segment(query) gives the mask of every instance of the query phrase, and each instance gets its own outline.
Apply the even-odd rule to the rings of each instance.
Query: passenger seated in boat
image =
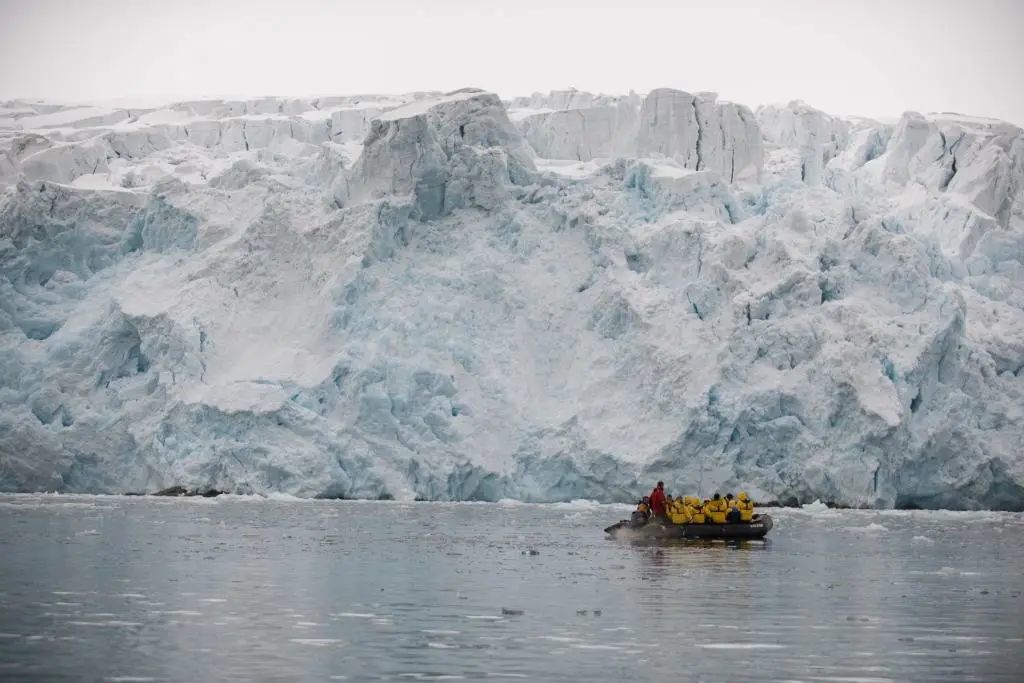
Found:
[[[736,504],[737,502],[732,493],[730,492],[725,495],[726,513],[726,523],[739,523],[741,520],[741,514]]]
[[[740,491],[737,496],[736,506],[740,513],[742,522],[751,522],[754,514],[754,505],[747,495],[744,491]]]
[[[631,516],[631,521],[636,522],[646,522],[650,516],[649,498],[645,497],[639,501],[637,507]]]
[[[687,520],[685,512],[683,508],[683,496],[678,496],[674,498],[670,496],[666,499],[665,512],[669,519],[674,524],[685,524]]]
[[[704,510],[707,517],[707,522],[715,524],[726,524],[726,519],[727,509],[724,498],[723,500],[720,494],[716,492],[713,497],[713,499],[704,506]]]
[[[705,522],[705,515],[699,498],[692,496],[688,496],[684,498],[684,512],[689,523],[702,524]]]
[[[668,504],[667,510],[670,521],[674,524],[684,524],[689,522],[689,517],[686,512],[686,508],[683,497],[677,497],[672,500],[670,496]]]

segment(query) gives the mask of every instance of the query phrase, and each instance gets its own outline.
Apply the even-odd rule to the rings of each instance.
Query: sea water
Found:
[[[620,542],[606,538],[601,528],[628,515],[628,508],[582,502],[546,505],[304,501],[235,497],[178,499],[34,495],[0,495],[0,680],[134,681],[526,679],[544,681],[1020,681],[1024,665],[1024,515],[999,513],[832,511],[815,505],[805,510],[770,510],[776,525],[765,542]]]

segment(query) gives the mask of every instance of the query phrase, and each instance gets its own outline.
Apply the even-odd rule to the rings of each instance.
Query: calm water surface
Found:
[[[502,679],[573,681],[723,680],[880,681],[1021,681],[1024,668],[1024,516],[1001,513],[772,511],[777,523],[767,542],[640,545],[607,540],[600,529],[625,515],[626,508],[582,503],[558,505],[409,504],[347,502],[7,495],[0,497],[0,680],[132,681]]]

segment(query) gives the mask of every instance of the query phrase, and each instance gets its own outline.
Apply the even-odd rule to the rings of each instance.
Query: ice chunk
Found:
[[[752,113],[745,107],[729,103],[721,103],[678,90],[656,89],[645,98],[640,114],[637,153],[642,156],[660,155],[674,159],[686,169],[715,171],[728,182],[759,179],[763,162],[761,131]]]
[[[386,112],[372,122],[370,132],[364,142],[364,150],[349,180],[349,202],[362,202],[389,195],[411,195],[420,218],[429,219],[468,205],[492,210],[502,203],[507,183],[526,183],[534,171],[531,152],[517,130],[513,127],[497,97],[486,92],[469,89],[434,98],[424,99]]]
[[[801,180],[809,185],[816,186],[823,184],[825,166],[847,146],[850,126],[848,122],[831,116],[800,101],[794,101],[783,107],[773,105],[759,108],[755,116],[767,140],[777,145],[798,149],[800,154]]]
[[[595,159],[635,154],[639,117],[639,110],[633,103],[626,101],[614,105],[560,110],[532,114],[520,117],[517,124],[532,147],[541,158],[588,161]]]
[[[801,507],[803,511],[811,514],[818,515],[830,512],[830,508],[818,499],[812,501],[814,502],[803,504]]]

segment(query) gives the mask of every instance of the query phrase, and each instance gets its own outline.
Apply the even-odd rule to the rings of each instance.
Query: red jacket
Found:
[[[662,489],[655,488],[649,496],[651,509],[654,515],[659,516],[664,516],[666,513],[666,502],[664,492]]]

